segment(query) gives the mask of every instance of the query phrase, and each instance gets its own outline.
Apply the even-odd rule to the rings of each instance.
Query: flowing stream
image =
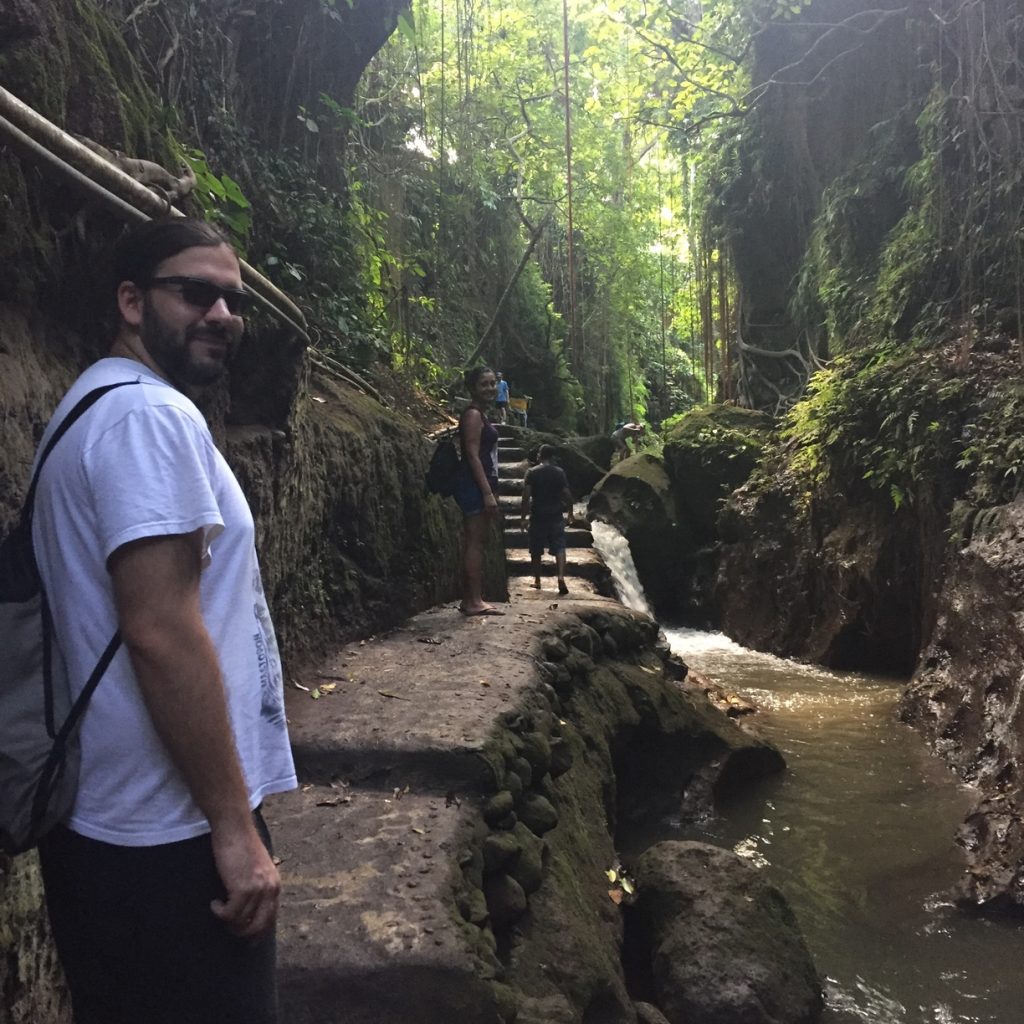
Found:
[[[623,853],[629,856],[662,839],[696,839],[727,847],[761,867],[785,894],[797,916],[826,988],[828,1024],[1019,1024],[1024,1020],[1024,927],[969,916],[953,907],[948,894],[964,867],[952,837],[971,802],[971,792],[929,752],[919,736],[895,718],[894,705],[902,686],[898,680],[825,670],[746,650],[719,634],[665,628],[669,643],[688,665],[758,704],[757,731],[780,747],[789,767],[782,775],[759,783],[721,817],[695,825],[668,820],[656,824]],[[649,613],[625,540],[609,526],[594,523],[594,542],[612,571],[622,603]]]

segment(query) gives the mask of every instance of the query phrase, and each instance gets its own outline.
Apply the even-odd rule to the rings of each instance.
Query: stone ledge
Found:
[[[577,1021],[607,1005],[607,1021],[635,1022],[619,959],[622,925],[619,909],[607,897],[606,870],[615,860],[616,787],[637,784],[636,770],[616,779],[616,756],[644,765],[649,750],[664,778],[639,784],[663,788],[675,803],[698,767],[717,774],[762,745],[666,676],[654,622],[611,601],[592,598],[545,607],[526,601],[511,604],[503,617],[463,618],[452,608],[435,609],[378,638],[347,646],[300,678],[303,688],[332,687],[315,700],[297,687],[288,692],[288,712],[304,789],[267,802],[285,886],[280,935],[283,1022],[417,1023],[531,1021],[531,1006],[567,1004]],[[777,754],[764,760],[768,770],[782,766]],[[703,779],[701,792],[713,793],[711,780]]]

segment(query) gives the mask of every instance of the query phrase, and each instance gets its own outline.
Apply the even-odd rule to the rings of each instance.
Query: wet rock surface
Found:
[[[820,982],[794,916],[781,894],[763,878],[758,870],[729,851],[699,842],[662,842],[646,851],[636,862],[637,902],[629,911],[627,934],[633,966],[641,983],[649,986],[658,1008],[670,1024],[809,1024],[819,1019],[824,1004]]]
[[[614,526],[628,541],[637,573],[648,597],[660,618],[671,620],[677,619],[686,595],[685,582],[692,574],[687,558],[693,546],[689,528],[677,518],[671,481],[661,460],[648,454],[640,454],[617,463],[595,488],[588,505],[588,518],[601,520]]]
[[[1024,915],[1024,802],[1021,797],[1024,712],[1021,699],[1024,682],[1024,504],[1016,503],[979,512],[974,518],[972,538],[963,549],[952,554],[939,599],[935,627],[917,671],[900,704],[900,716],[923,732],[935,750],[981,790],[978,804],[965,821],[959,838],[967,853],[968,867],[958,895],[967,906]]]

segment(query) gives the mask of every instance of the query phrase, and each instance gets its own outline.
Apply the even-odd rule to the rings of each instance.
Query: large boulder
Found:
[[[723,499],[747,480],[755,467],[773,428],[773,420],[763,413],[730,405],[711,405],[689,411],[671,427],[664,448],[665,466],[670,479],[679,517],[686,520],[698,542],[707,543],[717,538],[716,523]]]
[[[671,1024],[812,1024],[820,1019],[824,1001],[820,981],[794,916],[783,896],[765,880],[760,871],[729,851],[703,843],[667,841],[648,849],[635,864],[638,897],[627,918],[627,943],[640,966],[649,965],[649,984],[658,1007]]]
[[[965,547],[951,555],[939,600],[934,628],[915,675],[900,703],[901,717],[923,731],[935,750],[955,767],[962,777],[980,789],[979,803],[966,820],[960,837],[969,858],[960,893],[963,902],[979,908],[1024,915],[1024,830],[1020,792],[1024,773],[1024,699],[1024,504],[1015,503],[975,512],[964,524],[970,537]]]
[[[525,450],[528,461],[536,463],[539,449],[542,444],[548,444],[555,449],[555,462],[565,470],[573,496],[577,499],[589,494],[606,473],[611,460],[612,444],[611,439],[600,435],[592,437],[568,437],[511,426],[507,430]]]
[[[619,462],[595,488],[588,506],[588,518],[601,520],[614,526],[628,541],[638,575],[659,619],[677,620],[684,601],[686,581],[689,576],[686,555],[692,549],[691,536],[686,526],[677,521],[671,483],[661,459],[648,454],[640,454]]]

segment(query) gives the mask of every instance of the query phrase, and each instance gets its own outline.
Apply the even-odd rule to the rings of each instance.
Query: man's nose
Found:
[[[235,320],[235,315],[231,313],[227,306],[224,296],[219,296],[215,302],[206,312],[204,316],[204,320],[223,324],[232,324]]]

